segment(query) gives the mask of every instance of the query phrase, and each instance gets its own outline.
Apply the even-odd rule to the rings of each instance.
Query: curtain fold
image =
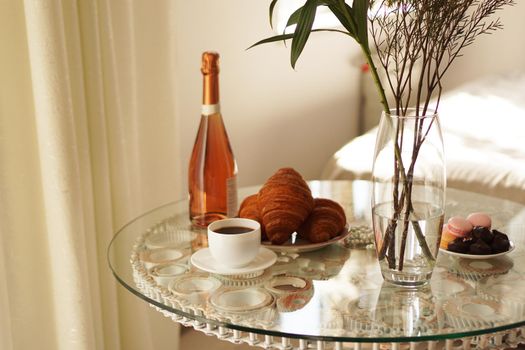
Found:
[[[2,280],[0,291],[0,317],[2,324],[0,342],[2,349],[32,349],[38,344],[44,344],[48,348],[56,347],[53,305],[45,301],[52,300],[52,291],[47,287],[50,276],[47,249],[41,249],[47,245],[41,186],[39,180],[40,174],[32,92],[23,2],[0,2],[0,41],[3,53],[0,57],[0,76],[2,80],[0,87],[0,256],[0,276]],[[34,326],[42,323],[41,327]]]
[[[72,15],[67,18],[74,23],[65,23],[63,10],[74,13],[74,9],[60,6],[59,2],[44,2],[29,0],[24,2],[28,48],[35,110],[35,123],[40,164],[43,201],[45,217],[50,270],[50,287],[53,293],[52,306],[55,317],[55,330],[58,348],[65,349],[72,344],[76,344],[75,349],[86,349],[101,348],[100,336],[95,327],[100,324],[99,309],[94,303],[94,291],[98,291],[98,278],[90,276],[89,263],[87,252],[93,251],[94,240],[89,239],[93,231],[88,211],[92,205],[89,195],[82,190],[89,185],[89,179],[81,176],[81,162],[89,175],[90,169],[84,158],[87,140],[76,133],[82,131],[82,125],[85,120],[85,111],[81,94],[75,96],[73,86],[83,76],[76,65],[70,64],[69,59],[78,57],[78,47],[68,45],[65,26],[69,24],[69,29],[73,29],[77,23]],[[82,181],[87,185],[82,187]]]
[[[54,1],[27,0],[0,2],[0,46],[5,54],[0,56],[0,231],[0,349],[178,349],[178,327],[153,310],[144,302],[118,285],[107,267],[106,250],[114,232],[132,218],[145,211],[181,196],[181,162],[175,134],[175,103],[172,99],[175,73],[171,66],[170,1],[153,4],[143,1]],[[152,37],[164,46],[150,46]]]
[[[91,177],[93,189],[94,230],[97,234],[96,238],[96,258],[98,262],[98,274],[101,298],[101,312],[103,340],[106,349],[120,349],[119,325],[119,316],[116,307],[118,305],[117,290],[115,286],[113,277],[108,272],[105,264],[107,247],[114,231],[113,208],[108,140],[108,133],[106,128],[105,93],[101,55],[100,23],[98,7],[95,1],[78,3],[80,41],[83,49],[82,60],[86,104],[87,124],[85,129],[88,133],[90,154],[89,161],[91,165]]]

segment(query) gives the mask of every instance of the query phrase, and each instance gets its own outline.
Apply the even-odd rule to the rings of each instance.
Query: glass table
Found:
[[[514,347],[525,340],[525,206],[509,201],[453,189],[447,189],[446,219],[453,215],[467,216],[470,212],[485,211],[493,218],[493,227],[507,233],[515,245],[515,249],[506,255],[492,259],[473,260],[455,257],[441,252],[430,284],[417,289],[407,289],[383,283],[376,257],[370,225],[370,183],[365,181],[309,181],[314,197],[333,198],[345,208],[350,229],[349,235],[318,250],[308,251],[308,246],[294,246],[277,252],[277,262],[266,270],[230,276],[207,273],[191,265],[190,258],[194,252],[207,246],[206,231],[192,228],[189,222],[186,201],[178,201],[150,211],[130,222],[116,234],[108,249],[109,264],[117,280],[127,289],[173,320],[224,340],[276,349],[360,349],[363,345],[375,348],[436,348],[457,349]],[[240,199],[258,191],[258,186],[239,190]]]

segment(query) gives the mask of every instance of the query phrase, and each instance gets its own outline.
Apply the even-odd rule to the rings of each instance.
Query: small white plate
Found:
[[[227,288],[218,291],[211,295],[210,300],[211,304],[217,308],[226,311],[239,313],[253,311],[269,305],[273,302],[274,298],[269,292],[261,288],[249,288],[245,289]]]
[[[444,249],[440,248],[439,250],[444,253],[452,256],[464,258],[469,259],[480,260],[485,259],[489,259],[505,255],[509,253],[515,249],[515,246],[513,242],[509,240],[509,244],[510,244],[509,250],[499,253],[486,255],[482,255],[466,254],[454,252]]]
[[[277,258],[276,254],[272,251],[263,247],[261,247],[259,252],[255,259],[246,266],[237,268],[232,268],[223,266],[213,258],[209,249],[210,248],[204,248],[194,253],[191,257],[191,263],[196,267],[204,271],[222,275],[237,275],[248,274],[266,269],[271,266],[276,262]]]
[[[336,243],[345,238],[351,233],[347,224],[340,234],[327,241],[318,243],[312,243],[299,237],[296,232],[293,233],[291,238],[286,242],[281,245],[272,244],[271,242],[267,241],[263,241],[262,244],[265,247],[278,252],[298,252],[296,253],[315,251],[332,244]]]

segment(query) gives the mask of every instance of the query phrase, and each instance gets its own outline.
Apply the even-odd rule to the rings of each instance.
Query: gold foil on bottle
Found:
[[[207,51],[202,54],[202,61],[201,72],[206,75],[209,74],[215,74],[219,73],[219,54],[215,52]]]

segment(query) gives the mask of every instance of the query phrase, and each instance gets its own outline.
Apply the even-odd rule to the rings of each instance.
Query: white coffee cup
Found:
[[[255,259],[260,249],[261,233],[260,224],[256,221],[250,219],[240,218],[230,218],[216,221],[208,225],[208,242],[210,251],[212,256],[217,263],[230,268],[237,268],[245,266]],[[245,228],[245,230],[241,230],[237,228]],[[235,231],[244,231],[239,233]]]

